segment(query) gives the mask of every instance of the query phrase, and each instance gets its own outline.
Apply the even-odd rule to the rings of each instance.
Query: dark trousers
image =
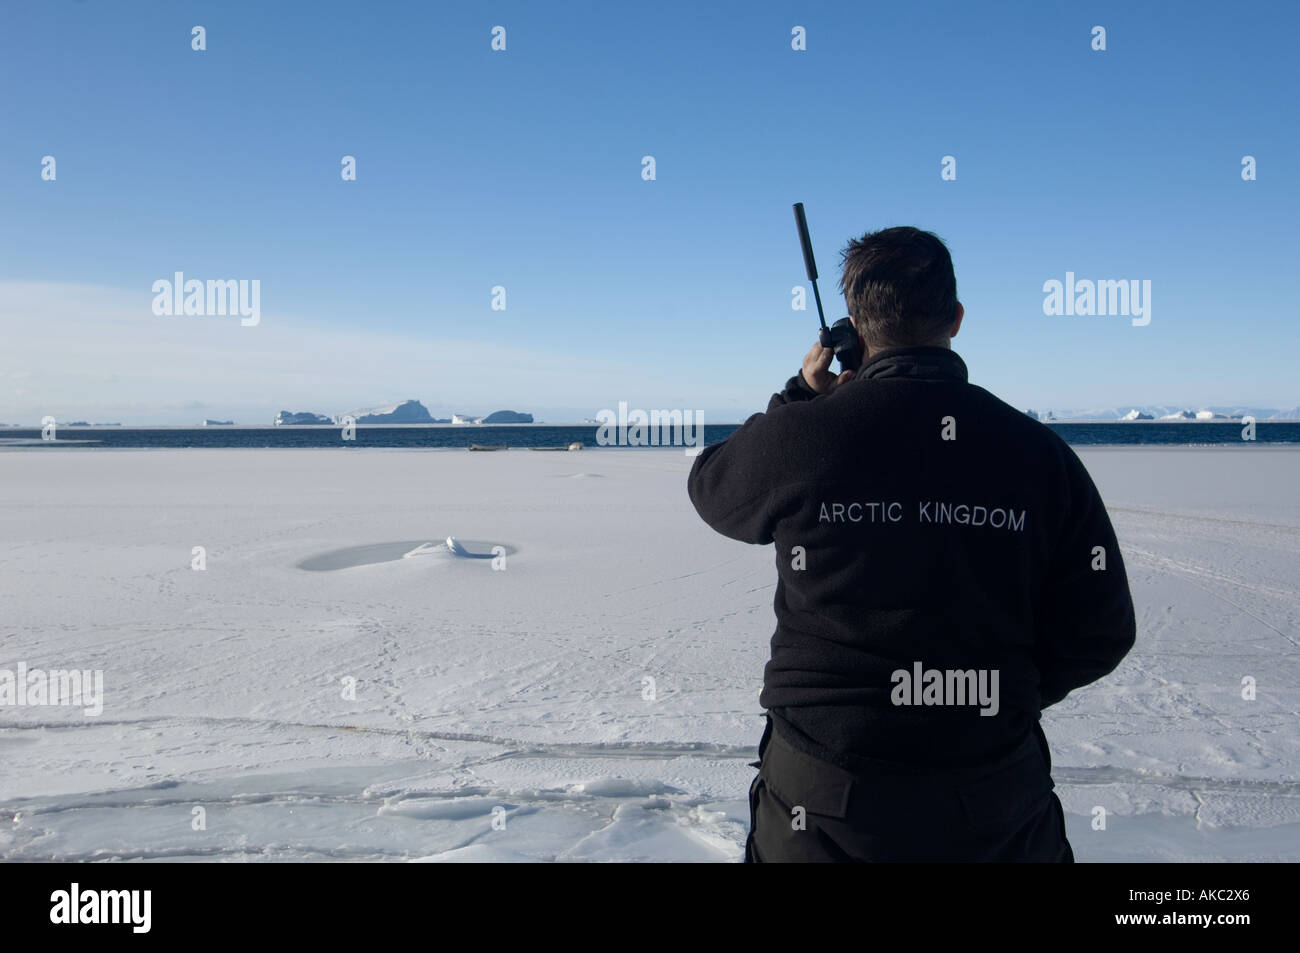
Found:
[[[1046,740],[1039,727],[1012,753],[999,761],[967,771],[902,776],[883,772],[856,774],[798,751],[777,732],[769,715],[749,796],[751,817],[745,862],[1074,862],[1073,853],[1066,837],[1062,807],[1053,790]]]

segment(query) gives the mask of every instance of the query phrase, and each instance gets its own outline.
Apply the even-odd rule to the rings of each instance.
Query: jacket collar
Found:
[[[968,372],[964,361],[954,352],[947,348],[930,346],[887,347],[863,361],[854,379],[903,378],[926,380],[953,380],[963,382],[968,382]]]

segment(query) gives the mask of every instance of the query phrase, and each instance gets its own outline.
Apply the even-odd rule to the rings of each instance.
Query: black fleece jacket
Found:
[[[777,623],[760,698],[779,733],[802,750],[853,770],[927,771],[984,764],[1013,750],[1037,725],[1041,710],[1112,671],[1135,643],[1135,615],[1121,554],[1106,509],[1088,473],[1071,448],[1053,431],[968,381],[966,364],[946,347],[884,349],[865,361],[856,376],[828,395],[815,395],[799,375],[727,440],[706,448],[693,465],[687,489],[698,514],[716,531],[745,543],[774,544],[778,577],[774,605]],[[984,702],[957,693],[982,671]]]

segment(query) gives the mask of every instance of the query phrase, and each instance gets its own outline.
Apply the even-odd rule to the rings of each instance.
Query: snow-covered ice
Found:
[[[773,552],[717,537],[692,512],[684,485],[691,460],[679,450],[596,450],[577,467],[568,455],[400,450],[110,450],[47,447],[0,449],[0,667],[103,670],[103,714],[88,717],[75,707],[0,706],[0,858],[79,859],[538,861],[738,861],[748,824],[746,795],[762,721],[757,700],[772,627]],[[1044,715],[1071,840],[1079,860],[1300,860],[1300,603],[1296,583],[1300,557],[1300,448],[1083,449],[1121,539],[1138,610],[1138,646],[1115,673]],[[444,543],[450,535],[478,555],[502,546],[498,559],[458,559]],[[1242,699],[1244,677],[1256,679],[1256,699]],[[1094,808],[1107,811],[1106,830],[1093,830]],[[207,568],[191,568],[201,546]]]

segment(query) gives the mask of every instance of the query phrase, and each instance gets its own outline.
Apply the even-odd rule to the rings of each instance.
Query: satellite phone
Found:
[[[808,230],[803,203],[795,203],[793,207],[807,273],[814,292],[820,323],[819,339],[822,346],[832,349],[839,362],[841,371],[850,370],[855,371],[859,368],[862,358],[860,338],[849,317],[840,318],[829,328],[826,323],[817,283],[818,275]]]

